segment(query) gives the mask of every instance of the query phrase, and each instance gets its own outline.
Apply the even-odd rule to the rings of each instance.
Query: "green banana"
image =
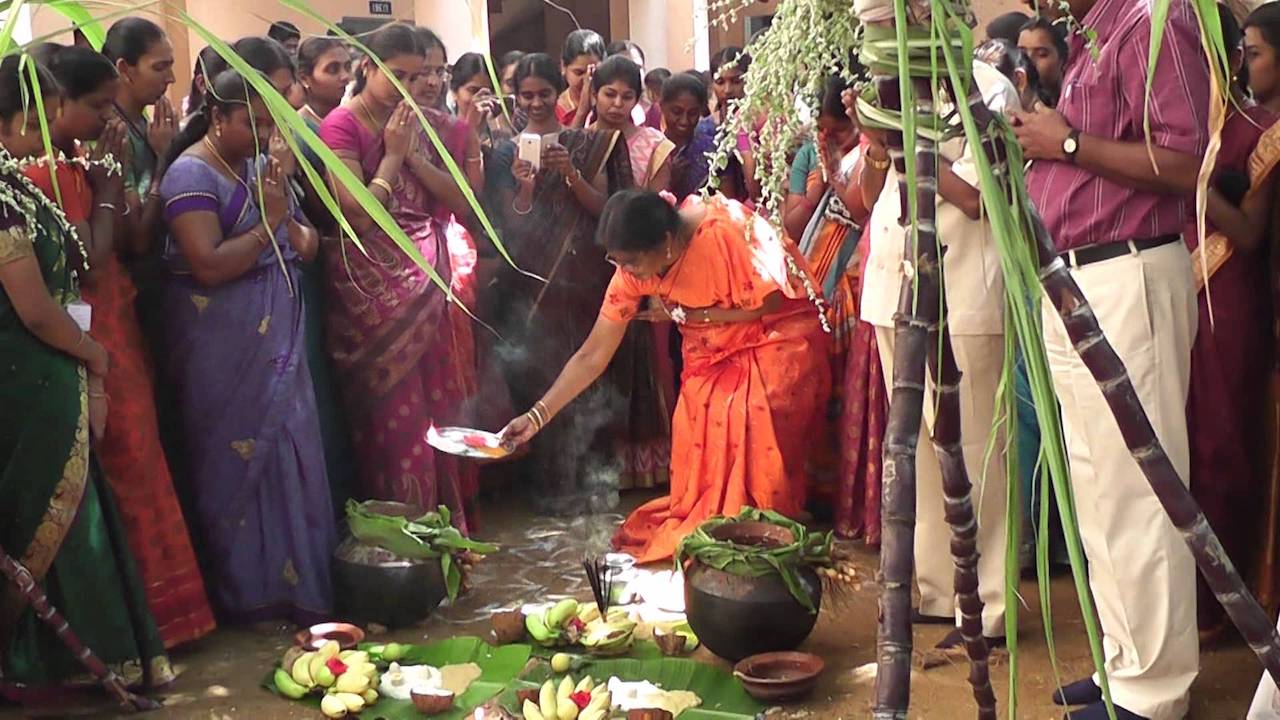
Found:
[[[545,619],[547,626],[553,629],[559,629],[571,617],[576,616],[579,608],[579,603],[570,597],[560,601],[547,612]]]
[[[537,643],[545,645],[554,644],[559,638],[559,634],[558,629],[553,629],[547,626],[542,616],[534,614],[526,616],[526,628],[529,634]]]
[[[274,675],[274,683],[277,690],[283,695],[291,699],[299,699],[306,695],[308,688],[298,683],[283,669],[277,668]]]

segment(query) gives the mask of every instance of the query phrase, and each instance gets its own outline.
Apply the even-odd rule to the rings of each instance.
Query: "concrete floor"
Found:
[[[474,591],[417,626],[395,630],[379,639],[420,643],[460,634],[484,634],[492,609],[569,593],[582,599],[591,596],[578,564],[585,549],[601,550],[621,516],[600,516],[575,520],[536,518],[518,509],[490,516],[481,537],[502,543],[503,551],[477,567]],[[230,627],[172,655],[182,673],[175,685],[164,693],[165,707],[144,717],[156,720],[269,720],[319,717],[318,713],[276,698],[257,685],[287,647],[289,634],[263,634]],[[857,555],[860,583],[824,601],[819,623],[805,648],[826,658],[828,668],[816,693],[808,701],[785,708],[779,717],[814,720],[843,720],[869,717],[873,695],[876,600],[874,573],[878,561],[875,553],[859,548]],[[1243,718],[1261,671],[1251,652],[1238,639],[1202,654],[1202,672],[1194,688],[1191,718],[1201,720]],[[1040,720],[1062,717],[1049,700],[1055,673],[1046,653],[1036,583],[1024,583],[1018,683],[1019,717]],[[950,719],[974,716],[972,698],[967,682],[967,667],[962,663],[913,673],[911,718]],[[1069,681],[1086,675],[1091,667],[1074,593],[1069,577],[1052,581],[1055,635],[1061,676]],[[0,718],[43,717],[111,718],[119,716],[95,698],[39,713],[12,708],[0,709]],[[1009,688],[1007,662],[999,662],[991,671],[1004,717]],[[945,633],[945,628],[922,627],[915,634],[917,648],[930,647]],[[698,658],[718,662],[700,649]]]

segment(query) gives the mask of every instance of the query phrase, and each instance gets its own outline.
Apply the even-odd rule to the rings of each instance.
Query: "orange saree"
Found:
[[[714,515],[735,515],[745,506],[774,510],[793,517],[800,515],[805,499],[804,455],[807,436],[829,392],[830,376],[826,337],[805,285],[820,291],[794,245],[776,234],[768,224],[735,201],[717,197],[707,201],[707,213],[682,257],[661,277],[642,279],[618,269],[607,291],[601,315],[618,323],[633,319],[644,297],[655,296],[668,306],[757,309],[776,291],[786,299],[781,311],[752,322],[683,326],[683,379],[672,423],[671,494],[642,506],[627,519],[613,540],[616,548],[646,563],[669,559],[680,541],[701,523]]]

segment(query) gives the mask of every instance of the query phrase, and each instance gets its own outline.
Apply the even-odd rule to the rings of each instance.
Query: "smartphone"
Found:
[[[515,97],[511,95],[505,95],[500,99],[505,106],[508,114],[514,114],[516,110]]]
[[[540,169],[542,137],[539,134],[523,133],[518,137],[518,158],[530,162],[536,171]]]

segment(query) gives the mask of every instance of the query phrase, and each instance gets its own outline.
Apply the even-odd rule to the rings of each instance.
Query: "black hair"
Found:
[[[643,93],[639,66],[626,55],[615,55],[608,58],[598,65],[591,79],[592,93],[597,92],[603,87],[611,83],[620,81],[624,82],[635,91],[637,98]]]
[[[518,50],[514,50],[503,54],[499,59],[498,66],[498,70],[500,71],[519,62],[526,54],[525,52]]]
[[[1065,66],[1070,52],[1067,37],[1068,31],[1065,24],[1052,22],[1039,16],[1034,16],[1021,26],[1019,33],[1030,31],[1042,31],[1048,34],[1059,57],[1061,63]],[[1019,44],[1019,40],[1015,40],[1014,45]]]
[[[823,90],[820,100],[820,106],[819,115],[839,120],[844,120],[848,119],[842,97],[844,91],[851,87],[848,81],[842,75],[834,74],[824,80]]]
[[[433,49],[439,48],[447,64],[448,58],[448,53],[447,48],[439,35],[429,28],[422,26],[415,26],[413,29],[421,47],[422,56],[424,56]]]
[[[211,74],[199,110],[193,112],[187,124],[174,139],[167,153],[168,163],[172,163],[186,150],[197,142],[207,134],[212,124],[212,112],[216,109],[226,112],[236,106],[245,106],[254,98],[258,97],[258,93],[244,77],[233,69],[224,69]]]
[[[660,89],[663,85],[672,75],[671,71],[666,68],[655,68],[644,75],[644,84],[647,89],[651,89],[655,88]]]
[[[1256,28],[1262,35],[1265,41],[1280,52],[1280,7],[1273,3],[1264,3],[1251,12],[1243,24],[1242,29]]]
[[[193,73],[189,96],[189,101],[193,106],[200,98],[202,91],[196,82],[201,78],[207,77],[207,69],[210,64],[220,62],[220,57],[214,47],[207,46],[198,53],[193,69]]]
[[[1002,39],[989,39],[973,51],[975,57],[989,64],[1016,85],[1015,74],[1020,69],[1027,79],[1028,87],[1045,105],[1053,106],[1054,100],[1042,86],[1037,68],[1027,55],[1017,45]]]
[[[291,40],[301,40],[301,32],[297,26],[287,21],[275,21],[270,26],[266,36],[283,44]]]
[[[590,29],[579,29],[568,34],[563,45],[561,59],[566,66],[571,63],[578,57],[584,55],[591,55],[603,60],[607,55],[607,48],[601,35]]]
[[[596,243],[607,251],[638,253],[652,252],[659,247],[669,233],[678,232],[681,218],[675,208],[656,192],[645,189],[627,189],[616,193],[610,197],[600,215]]]
[[[1016,45],[1018,41],[1018,36],[1030,18],[1027,14],[1019,11],[1013,11],[1001,15],[991,20],[985,27],[985,33],[988,39],[1001,39],[1012,43]]]
[[[713,82],[723,65],[731,65],[737,68],[740,72],[745,73],[749,70],[751,62],[751,56],[740,47],[732,46],[727,46],[716,53],[710,60],[710,74]]]
[[[1218,12],[1222,36],[1228,55],[1242,51],[1243,35],[1240,25],[1231,11],[1226,5],[1218,3]],[[1248,63],[1242,62],[1239,72],[1230,80],[1234,89],[1241,90],[1247,88],[1249,79],[1248,70]],[[1226,75],[1230,76],[1229,68]]]
[[[76,100],[97,90],[105,83],[118,77],[117,70],[110,60],[97,51],[77,46],[62,46],[55,43],[45,43],[32,50],[31,55],[47,69],[57,82],[64,97],[71,100]]]
[[[490,82],[487,72],[485,56],[479,53],[469,52],[460,56],[451,68],[450,88],[455,92],[476,75],[482,75],[487,86]]]
[[[6,56],[0,63],[0,121],[9,121],[16,113],[34,109],[35,105],[32,99],[35,89],[30,76],[30,71],[21,61],[21,55],[16,53]],[[56,97],[60,91],[59,85],[48,69],[38,61],[34,61],[40,90],[43,97]],[[35,59],[28,59],[29,64]]]
[[[346,47],[345,43],[335,37],[310,37],[301,43],[298,50],[296,59],[298,75],[313,75],[316,65],[322,57],[333,49]]]
[[[610,56],[622,54],[629,54],[633,51],[640,55],[642,62],[646,59],[645,53],[641,47],[633,41],[624,39],[625,40],[617,40],[610,43],[606,46],[606,56]]]
[[[293,58],[280,42],[264,37],[245,37],[232,44],[231,49],[252,68],[267,76],[287,68],[296,78],[296,69]],[[188,113],[193,115],[202,110],[205,104],[208,92],[208,79],[219,76],[223,72],[231,69],[225,58],[215,51],[207,58],[202,50],[198,61],[203,63],[203,73],[206,79],[206,90],[202,93],[192,92]]]
[[[566,83],[561,73],[560,67],[553,58],[543,53],[531,53],[523,56],[517,64],[514,79],[517,93],[522,82],[529,77],[535,77],[545,80],[559,93],[565,89]]]
[[[112,63],[122,60],[134,67],[154,44],[164,39],[166,36],[162,28],[152,21],[139,17],[126,17],[113,24],[106,34],[102,52]]]
[[[669,102],[683,94],[690,94],[705,108],[709,102],[709,94],[707,85],[700,73],[692,72],[684,72],[669,76],[663,83],[661,99],[663,103]]]
[[[413,27],[403,23],[390,23],[371,34],[364,42],[369,51],[384,63],[402,55],[425,56],[425,51],[417,33]],[[352,94],[358,95],[366,87],[367,79],[364,67],[358,67],[355,73],[355,83]]]

